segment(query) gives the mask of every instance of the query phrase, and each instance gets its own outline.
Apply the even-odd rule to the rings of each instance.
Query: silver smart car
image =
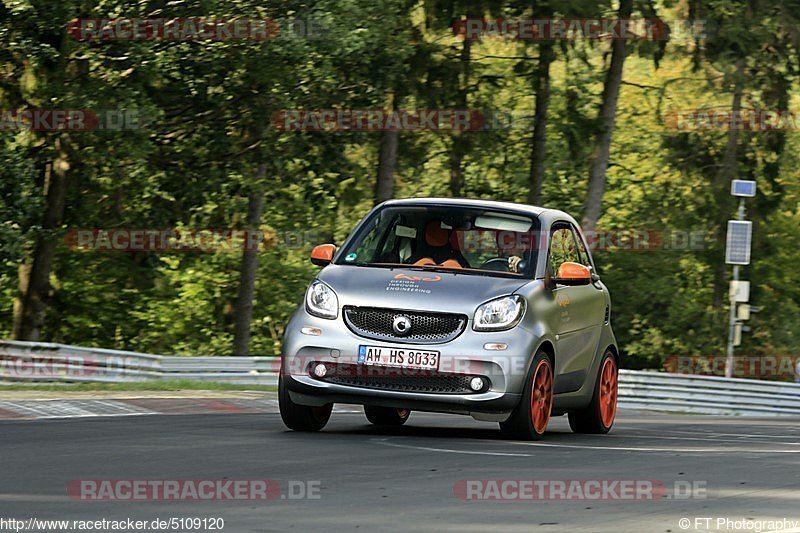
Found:
[[[286,327],[279,384],[280,412],[285,425],[296,431],[318,431],[326,425],[334,403],[363,404],[367,420],[378,425],[402,425],[412,410],[472,415],[475,419],[498,422],[504,433],[519,439],[539,439],[544,433],[550,417],[568,414],[572,430],[583,433],[608,433],[616,413],[619,353],[611,325],[610,294],[600,279],[579,226],[572,217],[560,211],[510,203],[456,199],[407,199],[384,202],[373,209],[359,224],[338,250],[331,244],[316,246],[310,260],[323,268],[309,286],[304,303],[294,314]]]

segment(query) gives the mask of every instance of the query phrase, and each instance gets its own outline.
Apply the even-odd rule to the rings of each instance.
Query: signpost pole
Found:
[[[737,305],[735,291],[730,291],[730,309],[729,332],[725,370],[725,375],[727,379],[733,377],[734,355],[735,348],[734,344],[737,318]],[[740,197],[737,220],[743,221],[746,215],[745,208],[745,197]],[[740,265],[733,265],[733,277],[734,285],[739,281],[740,269]]]

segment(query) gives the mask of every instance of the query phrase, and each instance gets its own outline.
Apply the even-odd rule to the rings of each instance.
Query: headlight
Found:
[[[475,313],[473,327],[474,331],[496,331],[509,329],[515,326],[523,316],[525,308],[525,302],[523,298],[517,295],[513,295],[500,298],[487,302],[478,307]]]
[[[327,285],[319,281],[314,281],[310,286],[307,292],[306,299],[306,307],[309,313],[322,318],[331,319],[337,318],[338,314],[338,299],[335,292]]]

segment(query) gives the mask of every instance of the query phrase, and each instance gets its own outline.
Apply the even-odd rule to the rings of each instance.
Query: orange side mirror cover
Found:
[[[316,246],[312,251],[310,258],[312,263],[318,266],[326,266],[332,261],[335,250],[335,246],[332,244],[324,244]]]

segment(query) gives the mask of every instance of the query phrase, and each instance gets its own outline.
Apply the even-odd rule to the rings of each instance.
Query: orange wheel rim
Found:
[[[600,380],[600,393],[599,398],[600,402],[600,414],[601,420],[605,428],[609,428],[614,421],[617,403],[618,391],[618,376],[616,364],[613,358],[606,358],[601,371]]]
[[[551,367],[548,359],[541,360],[536,368],[532,384],[531,403],[530,407],[533,426],[536,433],[540,434],[544,433],[550,417],[552,405],[553,387],[553,381]]]

